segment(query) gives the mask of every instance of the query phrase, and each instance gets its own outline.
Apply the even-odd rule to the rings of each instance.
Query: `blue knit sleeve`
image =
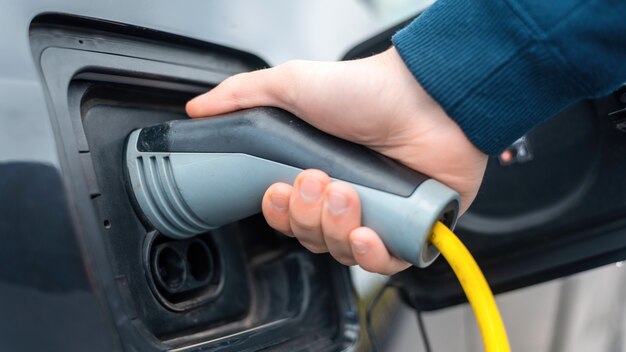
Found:
[[[439,0],[408,26],[393,36],[393,43],[410,70],[424,88],[460,126],[472,142],[485,153],[497,154],[540,122],[552,116],[577,101],[607,94],[626,82],[626,0]]]

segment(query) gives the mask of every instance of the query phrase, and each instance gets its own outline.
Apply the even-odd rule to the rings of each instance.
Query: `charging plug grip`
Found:
[[[358,192],[362,205],[362,223],[377,232],[391,253],[419,267],[428,266],[439,253],[426,243],[432,227],[438,219],[453,229],[458,213],[459,195],[446,186],[363,146],[346,141],[322,132],[289,113],[278,108],[260,107],[205,119],[178,120],[133,131],[129,137],[126,152],[126,161],[131,192],[146,219],[162,234],[176,238],[189,237],[260,212],[262,197],[269,186],[276,182],[292,183],[302,170],[313,168],[323,170],[333,179],[350,183]]]

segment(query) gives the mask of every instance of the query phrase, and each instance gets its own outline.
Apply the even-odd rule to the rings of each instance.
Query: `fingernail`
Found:
[[[320,181],[314,178],[310,177],[306,177],[301,181],[299,189],[301,197],[305,200],[311,202],[318,200],[321,195],[322,191],[322,185]]]
[[[270,196],[270,201],[274,209],[278,211],[283,212],[287,210],[288,209],[289,201],[288,197],[285,195],[276,193],[272,193]]]
[[[368,247],[365,242],[361,242],[361,241],[356,240],[352,242],[352,247],[355,252],[359,254],[366,254],[368,250]]]
[[[348,204],[348,200],[346,196],[338,192],[332,192],[328,193],[328,207],[333,215],[339,215],[343,213],[347,210]]]

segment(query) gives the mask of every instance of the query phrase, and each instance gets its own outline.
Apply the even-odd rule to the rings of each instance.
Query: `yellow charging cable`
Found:
[[[439,250],[450,265],[461,284],[476,317],[482,336],[486,352],[509,352],[510,348],[505,328],[491,290],[475,260],[467,249],[451,230],[438,221],[434,227],[429,241]]]

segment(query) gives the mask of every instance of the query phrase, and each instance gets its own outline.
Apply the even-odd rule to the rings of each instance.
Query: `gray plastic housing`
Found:
[[[269,186],[276,182],[292,183],[302,169],[242,153],[180,153],[142,152],[137,149],[137,141],[141,129],[130,133],[127,146],[125,160],[128,171],[129,184],[137,204],[148,221],[162,234],[176,238],[186,238],[242,219],[260,212],[262,197]],[[362,205],[362,224],[377,232],[391,253],[419,267],[426,267],[440,254],[426,242],[436,220],[444,220],[449,227],[454,227],[458,211],[459,197],[455,191],[433,179],[428,179],[420,184],[410,196],[405,197],[352,183],[360,197]]]

